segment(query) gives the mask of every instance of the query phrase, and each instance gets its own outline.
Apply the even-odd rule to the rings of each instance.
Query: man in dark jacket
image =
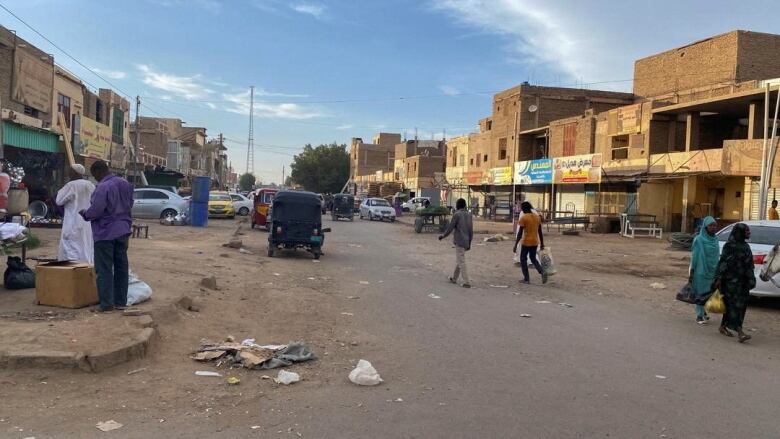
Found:
[[[466,288],[471,287],[469,278],[467,272],[465,257],[465,252],[470,250],[471,243],[473,238],[473,225],[472,216],[466,209],[466,201],[460,197],[456,203],[457,210],[454,214],[452,220],[443,234],[439,236],[439,240],[445,239],[451,232],[453,235],[453,241],[456,251],[456,267],[453,276],[449,277],[450,282],[457,283],[459,276],[463,281],[462,286]]]

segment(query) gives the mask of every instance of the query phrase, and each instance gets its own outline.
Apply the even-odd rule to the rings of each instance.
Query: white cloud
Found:
[[[294,10],[299,13],[311,15],[317,19],[322,18],[326,10],[326,6],[322,4],[314,3],[300,3],[289,6]]]
[[[460,90],[452,86],[446,85],[442,85],[438,87],[444,95],[451,96],[456,96],[460,94]]]
[[[194,6],[208,11],[214,13],[220,12],[222,8],[222,3],[217,0],[149,0],[150,2],[163,7],[185,7],[189,8]]]
[[[126,72],[113,70],[107,70],[93,67],[92,70],[100,75],[105,76],[111,79],[123,79],[127,76]]]
[[[353,128],[354,125],[350,124],[343,124],[336,127],[337,130],[348,130],[352,128]]]
[[[599,54],[608,49],[593,43],[595,38],[593,29],[579,29],[574,18],[565,17],[565,8],[553,11],[548,3],[541,3],[531,0],[430,0],[433,10],[446,13],[454,18],[460,24],[488,34],[500,35],[510,42],[509,49],[516,60],[518,55],[523,57],[523,63],[547,65],[573,79],[595,80],[612,79],[601,76],[610,72],[610,67],[604,63]]]
[[[254,114],[256,117],[265,118],[290,119],[299,120],[309,119],[323,116],[323,113],[314,108],[294,103],[280,103],[254,102]],[[224,100],[230,103],[224,110],[231,112],[248,116],[250,108],[250,102],[249,90],[244,92],[232,94],[223,94]]]
[[[185,76],[180,76],[156,71],[150,66],[141,64],[137,66],[143,76],[143,83],[152,87],[178,96],[188,100],[204,99],[212,95],[214,91],[205,86],[205,82],[201,75]]]

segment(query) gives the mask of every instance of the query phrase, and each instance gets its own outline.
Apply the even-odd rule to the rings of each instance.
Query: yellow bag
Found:
[[[725,312],[726,308],[725,303],[721,294],[719,290],[716,290],[710,297],[705,304],[705,311],[708,313],[716,313],[721,314]]]

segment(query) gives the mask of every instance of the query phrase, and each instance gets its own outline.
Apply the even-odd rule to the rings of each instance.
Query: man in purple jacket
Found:
[[[103,312],[125,308],[127,300],[129,268],[127,252],[132,221],[131,214],[133,203],[133,188],[128,181],[111,173],[106,162],[97,160],[90,168],[91,175],[99,182],[91,197],[91,204],[89,208],[80,212],[84,219],[91,222],[94,245],[94,258],[100,304],[99,310]]]

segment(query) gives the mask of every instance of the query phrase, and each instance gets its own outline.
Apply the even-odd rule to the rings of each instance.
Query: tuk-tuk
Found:
[[[265,227],[269,229],[268,225],[270,213],[271,204],[278,190],[277,189],[263,188],[255,191],[253,195],[253,203],[254,207],[251,224],[251,228],[255,229],[255,226]]]
[[[354,208],[354,195],[340,193],[332,195],[332,219],[335,221],[341,218],[346,218],[353,222]]]
[[[294,249],[301,248],[307,250],[313,255],[314,259],[318,259],[322,253],[321,249],[324,242],[324,233],[331,230],[322,228],[321,200],[317,194],[311,192],[297,191],[280,191],[275,195],[272,205],[272,216],[268,228],[270,232],[268,238],[268,256],[273,257],[276,249]]]

